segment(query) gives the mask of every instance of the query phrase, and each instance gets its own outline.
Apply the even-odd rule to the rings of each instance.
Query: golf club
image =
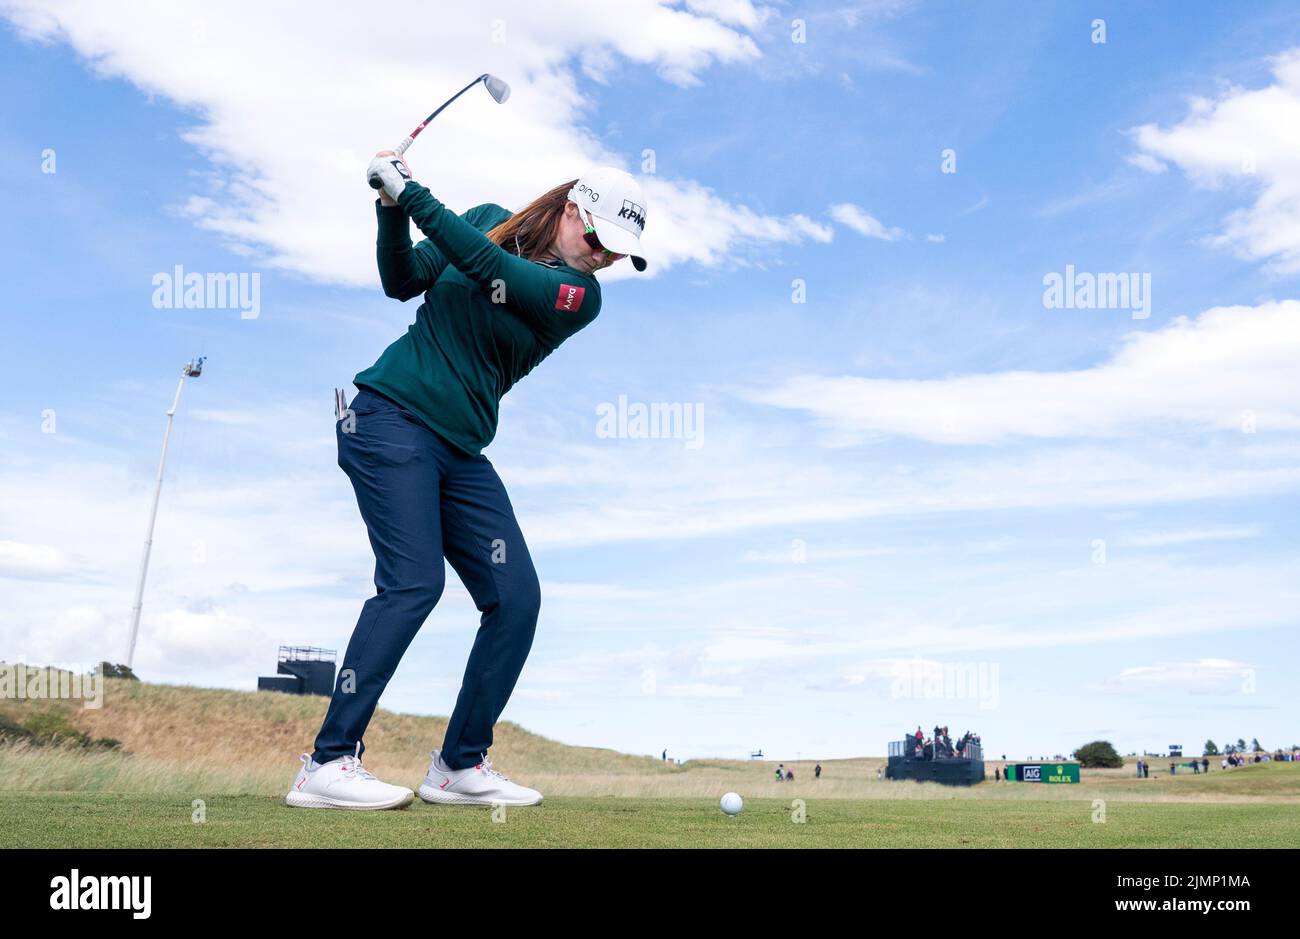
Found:
[[[475,85],[482,82],[489,93],[498,104],[505,103],[510,94],[510,87],[504,80],[485,72],[464,87],[435,110],[408,135],[395,149],[395,154],[402,156],[414,140],[431,121],[455,100]],[[382,188],[382,181],[376,176],[370,176],[369,185],[375,190]]]

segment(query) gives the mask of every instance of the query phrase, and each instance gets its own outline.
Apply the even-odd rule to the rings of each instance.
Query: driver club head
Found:
[[[503,80],[491,74],[486,74],[483,79],[484,84],[487,90],[498,104],[506,102],[510,95],[510,86]]]

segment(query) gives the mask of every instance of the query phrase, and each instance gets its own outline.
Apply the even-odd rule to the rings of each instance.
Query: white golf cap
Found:
[[[639,183],[627,172],[611,167],[599,167],[586,172],[568,194],[568,199],[578,205],[579,209],[591,213],[598,240],[608,251],[629,256],[636,270],[645,271],[646,261],[639,253],[639,238],[645,227],[646,202]]]

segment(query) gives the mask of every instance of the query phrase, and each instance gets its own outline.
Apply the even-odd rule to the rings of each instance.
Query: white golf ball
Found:
[[[721,810],[729,816],[736,816],[742,811],[743,805],[743,800],[736,792],[728,792],[721,798],[720,803]]]

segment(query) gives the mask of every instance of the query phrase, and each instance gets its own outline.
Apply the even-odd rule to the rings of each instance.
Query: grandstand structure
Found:
[[[985,769],[981,745],[977,737],[964,739],[954,746],[945,734],[942,738],[918,740],[916,734],[909,734],[901,740],[891,741],[885,775],[887,779],[936,782],[947,785],[971,785],[985,780]]]
[[[328,696],[332,695],[335,681],[336,651],[312,646],[289,646],[281,645],[277,652],[277,675],[258,677],[258,689],[293,694],[312,694]]]

